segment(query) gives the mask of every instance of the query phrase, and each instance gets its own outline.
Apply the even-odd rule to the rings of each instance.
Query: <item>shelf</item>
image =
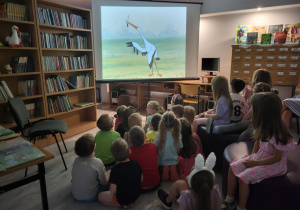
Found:
[[[87,32],[91,33],[92,31],[91,29],[87,29],[75,28],[70,27],[58,26],[54,25],[46,24],[39,23],[40,28],[58,29],[60,30],[75,31],[83,32]]]
[[[0,47],[0,50],[25,50],[23,51],[28,50],[36,50],[39,48],[35,47]]]
[[[53,74],[68,73],[78,72],[87,71],[93,71],[93,69],[91,68],[87,68],[89,69],[82,69],[68,70],[62,70],[48,71],[44,71],[44,74]]]
[[[3,77],[12,77],[25,76],[36,75],[40,75],[40,73],[38,72],[28,72],[24,73],[19,73],[5,74],[0,74],[0,78]]]
[[[40,5],[46,6],[50,6],[59,7],[60,9],[64,9],[79,10],[85,12],[90,12],[90,10],[83,8],[69,5],[65,4],[57,3],[50,1],[42,0],[41,0],[37,1],[37,3],[38,5],[36,6],[40,7]]]
[[[22,24],[34,25],[34,22],[32,21],[25,21],[13,19],[4,18],[0,18],[0,21],[3,22],[11,23]]]
[[[92,107],[96,106],[94,105],[96,104],[91,104],[93,105],[90,105],[82,107],[74,107],[74,109],[64,112],[60,112],[52,114],[48,114],[49,119],[50,118],[62,115],[67,114],[74,112],[76,112],[80,110],[86,109]]]
[[[137,97],[137,95],[129,94],[122,94],[118,96],[120,97],[118,98],[123,97]]]
[[[50,96],[59,95],[70,93],[81,91],[94,89],[95,87],[93,86],[91,87],[81,88],[68,90],[66,91],[62,91],[50,93],[46,93],[46,96]]]
[[[18,95],[14,96],[15,97],[20,97],[23,101],[26,100],[34,99],[38,98],[42,98],[42,95],[27,96],[16,96]],[[8,103],[8,100],[0,100],[0,104],[4,104]]]
[[[91,49],[68,49],[54,48],[42,48],[43,51],[64,51],[68,52],[72,51],[77,52],[93,52],[93,50]]]

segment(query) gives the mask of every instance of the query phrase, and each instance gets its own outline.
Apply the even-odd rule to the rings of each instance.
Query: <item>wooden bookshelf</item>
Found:
[[[31,57],[33,60],[33,72],[17,73],[8,74],[1,71],[0,79],[6,82],[14,97],[18,97],[18,80],[36,80],[37,86],[37,93],[33,96],[20,96],[25,104],[39,102],[41,115],[29,120],[33,122],[45,118],[52,118],[65,121],[68,126],[67,133],[63,135],[65,139],[95,127],[97,118],[96,103],[95,77],[93,51],[93,41],[92,26],[91,11],[87,9],[56,3],[50,1],[34,0],[5,0],[4,2],[26,5],[28,8],[28,21],[4,18],[0,18],[0,41],[5,45],[5,36],[11,36],[11,27],[14,25],[18,26],[21,32],[30,32],[31,36],[31,47],[16,47],[12,48],[7,46],[0,47],[0,70],[3,71],[3,66],[7,64],[12,65],[12,59],[15,57]],[[87,49],[68,49],[42,48],[42,45],[40,36],[41,32],[52,34],[64,34],[68,33],[70,36],[77,35],[83,36],[87,38]],[[39,19],[38,8],[41,8],[80,16],[86,20],[87,28],[75,28],[39,23]],[[58,75],[70,82],[70,76],[90,73],[90,87],[74,89],[52,93],[47,93],[45,79],[50,76]],[[88,68],[53,71],[44,71],[43,56],[65,56],[78,57],[86,54],[88,58]],[[95,104],[84,107],[75,107],[69,111],[49,114],[47,98],[57,95],[67,95],[70,99],[72,104],[83,102],[92,102]],[[5,122],[3,116],[7,112],[8,100],[0,100],[0,125],[4,127],[12,129],[16,128],[16,124],[12,122]],[[36,139],[36,146],[41,147],[46,146],[55,142],[52,136],[47,136],[47,139]]]
[[[92,102],[95,104],[84,107],[75,107],[69,111],[50,114],[49,112],[46,112],[46,117],[52,118],[65,121],[68,125],[68,129],[67,133],[63,135],[66,138],[70,137],[96,127],[97,114],[96,107],[95,76],[93,54],[93,41],[92,26],[91,11],[87,9],[71,6],[64,4],[59,4],[48,1],[36,0],[36,18],[39,46],[42,46],[40,35],[41,33],[56,34],[67,33],[71,36],[76,35],[87,37],[87,49],[73,49],[51,48],[45,48],[39,47],[41,68],[43,84],[45,84],[44,89],[45,100],[49,97],[60,95],[64,95],[68,96],[73,104],[84,102]],[[87,28],[74,28],[41,23],[39,21],[39,17],[38,8],[48,9],[54,11],[78,15],[87,20]],[[89,68],[67,70],[45,71],[43,64],[43,56],[70,56],[77,57],[78,56],[87,55]],[[72,75],[90,74],[90,86],[88,87],[73,89],[51,93],[47,93],[45,78],[58,75],[69,81]],[[48,144],[52,144],[55,143],[54,138],[49,136],[48,140]],[[49,110],[47,100],[45,103],[45,110]]]

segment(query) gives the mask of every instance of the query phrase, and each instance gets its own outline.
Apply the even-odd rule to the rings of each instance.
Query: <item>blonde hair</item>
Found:
[[[174,140],[174,145],[177,147],[179,144],[180,140],[181,124],[179,119],[176,119],[174,113],[170,111],[168,111],[164,113],[161,120],[159,124],[158,145],[159,149],[162,149],[164,146],[166,142],[166,135],[167,129],[172,129],[172,136]]]
[[[136,125],[138,126],[142,126],[142,118],[140,114],[138,113],[133,113],[129,116],[128,120],[128,124],[129,128],[131,128]]]
[[[215,76],[211,81],[211,83],[213,91],[213,95],[214,107],[213,109],[215,109],[217,104],[218,99],[222,96],[223,96],[227,99],[230,104],[230,116],[232,115],[233,109],[233,105],[232,100],[230,95],[229,90],[228,80],[223,76]]]
[[[251,103],[253,111],[252,122],[254,130],[253,140],[260,140],[264,142],[268,141],[270,138],[275,137],[277,145],[279,142],[284,145],[288,143],[291,136],[288,129],[285,125],[282,119],[281,115],[282,105],[281,100],[278,95],[270,92],[263,92],[255,94],[251,97]]]
[[[184,106],[184,111],[183,118],[184,118],[191,124],[192,124],[196,115],[196,111],[194,107],[190,106]]]
[[[147,104],[147,106],[151,106],[155,111],[157,113],[163,114],[165,112],[164,108],[160,106],[160,104],[156,101],[149,101]]]
[[[136,125],[132,127],[129,132],[129,141],[133,146],[138,147],[144,144],[145,140],[145,133],[143,129],[139,126]]]
[[[253,74],[252,81],[252,87],[251,85],[252,89],[258,82],[263,82],[269,84],[271,88],[273,87],[272,82],[272,80],[271,75],[269,71],[264,69],[260,69],[256,70]]]

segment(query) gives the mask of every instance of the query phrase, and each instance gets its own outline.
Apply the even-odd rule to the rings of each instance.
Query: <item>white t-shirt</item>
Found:
[[[233,103],[233,112],[231,120],[234,121],[238,121],[242,120],[243,116],[244,116],[244,112],[245,100],[242,95],[241,95],[237,93],[230,93],[231,98]]]

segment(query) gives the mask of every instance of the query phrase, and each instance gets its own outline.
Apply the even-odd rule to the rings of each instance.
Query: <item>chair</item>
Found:
[[[55,139],[66,170],[67,170],[67,167],[58,142],[56,135],[58,132],[60,135],[66,151],[67,153],[67,149],[64,140],[62,136],[62,133],[66,133],[67,129],[67,126],[65,122],[60,120],[48,119],[43,119],[36,122],[32,123],[28,120],[30,119],[29,114],[24,103],[20,98],[17,97],[9,99],[9,106],[14,119],[16,122],[18,128],[21,132],[21,135],[26,138],[35,143],[36,137],[41,136],[48,135],[52,135]]]
[[[179,84],[179,91],[181,95],[186,94],[184,95],[189,95],[189,97],[183,98],[183,103],[186,103],[197,104],[197,113],[200,113],[200,103],[203,102],[203,99],[200,99],[200,86],[198,85],[191,85]],[[193,96],[197,96],[195,97],[191,97],[191,95]],[[203,103],[202,106],[203,108]]]

